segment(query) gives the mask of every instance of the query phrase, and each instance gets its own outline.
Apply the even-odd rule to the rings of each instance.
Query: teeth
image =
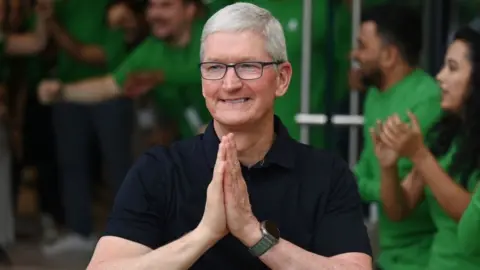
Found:
[[[226,100],[224,101],[228,103],[232,103],[234,104],[246,102],[248,100],[245,98],[241,98],[243,99]]]

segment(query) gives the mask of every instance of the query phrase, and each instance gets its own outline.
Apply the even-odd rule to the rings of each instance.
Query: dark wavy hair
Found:
[[[469,48],[469,53],[468,57],[472,65],[472,71],[470,77],[470,88],[462,109],[462,113],[456,114],[446,111],[436,124],[432,128],[427,135],[427,139],[430,143],[430,151],[437,157],[445,156],[454,142],[457,144],[457,150],[454,154],[451,165],[448,169],[448,173],[453,176],[459,177],[462,186],[467,187],[469,177],[478,169],[480,169],[480,31],[474,29],[470,27],[463,27],[455,33],[454,40],[459,40],[465,42]]]

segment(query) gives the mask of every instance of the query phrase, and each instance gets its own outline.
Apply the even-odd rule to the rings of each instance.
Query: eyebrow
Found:
[[[450,65],[458,66],[459,64],[457,61],[450,58],[447,58],[447,63],[452,64]]]
[[[218,57],[206,58],[205,57],[204,62],[212,62],[227,63],[225,62],[232,63],[246,62],[250,62],[263,61],[256,57],[243,56],[235,59],[237,61],[234,61],[230,60],[229,57],[224,57],[226,58]],[[225,61],[225,59],[229,59],[229,60]]]

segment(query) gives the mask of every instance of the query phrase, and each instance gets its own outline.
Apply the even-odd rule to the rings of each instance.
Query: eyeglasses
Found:
[[[203,62],[199,64],[200,69],[202,78],[208,80],[218,80],[223,79],[227,72],[228,68],[234,68],[236,74],[240,79],[247,80],[253,80],[262,77],[264,68],[266,66],[274,65],[278,65],[283,63],[283,61],[278,61],[274,62],[244,62],[232,64],[227,64],[215,62]]]

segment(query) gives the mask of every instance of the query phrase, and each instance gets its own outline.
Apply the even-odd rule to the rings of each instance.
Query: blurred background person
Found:
[[[152,35],[146,39],[110,74],[105,76],[73,83],[63,84],[57,81],[45,82],[39,89],[39,95],[46,102],[55,101],[59,96],[64,101],[82,103],[93,103],[114,98],[125,96],[135,97],[153,89],[152,94],[155,100],[156,108],[161,116],[160,123],[161,132],[169,133],[165,138],[169,139],[161,143],[167,145],[178,138],[191,136],[197,134],[199,128],[208,121],[209,117],[201,93],[201,82],[198,67],[198,57],[200,50],[200,37],[205,17],[199,15],[198,11],[205,11],[203,4],[197,0],[151,0],[147,12],[147,19],[149,23]]]
[[[410,114],[410,123],[405,123],[396,116],[392,116],[382,124],[378,135],[374,135],[378,157],[389,155],[391,160],[400,157],[408,158],[413,164],[413,168],[404,185],[399,185],[398,176],[395,172],[396,168],[391,166],[382,166],[382,199],[388,201],[390,215],[395,215],[397,219],[405,219],[423,200],[428,203],[430,214],[437,229],[431,249],[431,255],[427,269],[478,269],[480,262],[480,256],[464,252],[457,236],[458,223],[472,199],[472,193],[478,185],[480,154],[479,136],[480,94],[480,33],[469,27],[464,27],[456,32],[453,43],[449,46],[442,69],[437,76],[442,92],[441,107],[444,114],[429,132],[425,144],[420,128],[421,123],[414,113]]]
[[[378,267],[382,269],[414,269],[423,270],[428,262],[430,248],[435,230],[434,225],[428,214],[427,205],[423,204],[405,220],[392,219],[385,210],[386,205],[380,192],[381,172],[380,165],[386,160],[375,156],[374,146],[368,133],[369,128],[376,125],[376,121],[385,119],[392,114],[398,114],[405,118],[407,110],[411,110],[417,114],[422,123],[422,133],[434,124],[440,113],[440,91],[434,79],[425,72],[418,68],[422,46],[422,27],[419,13],[408,7],[389,4],[383,4],[367,10],[362,14],[361,24],[358,39],[358,48],[352,52],[352,58],[360,65],[356,71],[359,87],[367,87],[366,98],[364,105],[364,146],[360,159],[355,167],[355,171],[358,178],[360,194],[365,201],[372,202],[380,202],[379,221],[379,230],[380,252],[378,260]],[[400,179],[403,179],[412,168],[412,163],[404,159],[392,164],[397,170]]]
[[[20,15],[20,3],[14,3],[17,5],[7,5],[6,1],[1,1],[0,8],[0,23],[2,38],[0,41],[1,50],[0,59],[1,80],[0,91],[0,193],[0,234],[0,264],[9,264],[10,260],[4,249],[9,244],[13,243],[15,236],[15,225],[14,221],[15,205],[15,197],[12,192],[13,189],[11,181],[12,171],[12,164],[18,161],[14,159],[21,159],[19,151],[12,157],[10,149],[12,140],[20,140],[19,135],[11,133],[12,126],[16,126],[17,131],[19,121],[15,121],[11,104],[13,99],[11,90],[7,88],[8,78],[6,76],[9,71],[7,65],[8,64],[7,57],[35,54],[44,49],[47,38],[45,24],[45,17],[38,16],[36,28],[33,31],[25,33],[18,33],[18,29],[17,20]],[[50,1],[42,1],[38,9],[45,13],[40,14],[48,13],[51,8]],[[12,17],[8,16],[12,13]]]
[[[54,104],[52,113],[58,163],[64,203],[66,227],[69,231],[55,242],[44,246],[42,251],[48,256],[73,250],[88,251],[94,247],[93,222],[91,206],[92,191],[91,184],[95,169],[100,167],[95,161],[105,161],[112,194],[116,193],[132,161],[133,104],[129,99],[120,98],[89,106],[67,103]],[[142,21],[136,20],[135,11],[124,18],[120,28],[116,29],[107,25],[111,18],[108,12],[109,0],[90,0],[86,1],[56,1],[55,12],[48,20],[48,27],[53,39],[59,48],[56,70],[54,77],[65,83],[73,82],[105,74],[117,66],[128,53],[129,47],[140,39]],[[101,152],[101,158],[92,159],[92,154]]]

